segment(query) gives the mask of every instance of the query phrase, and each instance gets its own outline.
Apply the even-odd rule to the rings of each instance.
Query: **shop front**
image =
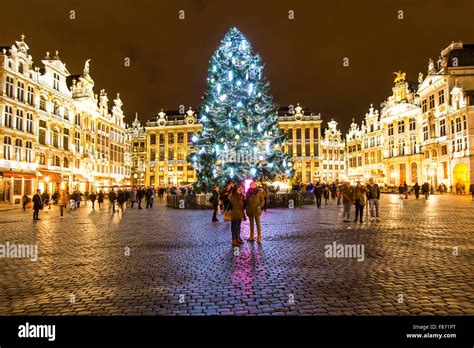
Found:
[[[32,171],[21,171],[17,172],[13,171],[7,172],[0,172],[0,203],[7,204],[20,204],[22,196],[26,194],[31,198],[34,193],[36,186],[36,181],[37,177],[36,172]]]

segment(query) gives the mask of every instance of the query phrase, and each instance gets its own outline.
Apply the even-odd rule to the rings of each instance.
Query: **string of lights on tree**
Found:
[[[278,177],[291,177],[293,173],[293,165],[289,156],[281,149],[287,137],[278,125],[277,108],[269,91],[269,84],[263,74],[263,64],[259,55],[252,53],[251,45],[238,29],[232,28],[225,36],[220,45],[211,58],[207,81],[208,85],[200,110],[202,131],[192,139],[197,151],[188,158],[197,172],[196,187],[200,190],[210,191],[215,184],[221,185],[230,180],[240,183],[246,179],[261,180],[272,180]]]

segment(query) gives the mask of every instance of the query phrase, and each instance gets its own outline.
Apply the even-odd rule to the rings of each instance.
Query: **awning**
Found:
[[[83,176],[79,174],[74,174],[73,181],[87,182],[89,180],[85,180],[87,179]]]
[[[40,180],[52,182],[61,182],[62,180],[60,174],[60,173],[43,170],[39,173],[41,173],[42,177],[40,177]],[[46,179],[47,178],[49,179]]]
[[[32,171],[11,171],[7,172],[0,172],[0,174],[4,177],[12,177],[19,178],[32,179],[37,177],[36,172]]]

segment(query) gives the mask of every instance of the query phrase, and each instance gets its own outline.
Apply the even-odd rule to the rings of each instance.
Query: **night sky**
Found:
[[[281,105],[300,104],[315,113],[321,113],[323,120],[328,121],[332,118],[339,122],[343,131],[347,130],[352,118],[361,121],[371,102],[378,106],[391,92],[394,71],[407,71],[407,79],[416,81],[420,71],[426,74],[428,58],[437,59],[441,50],[454,40],[474,44],[474,1],[431,0],[357,1],[332,1],[289,0],[285,1],[239,0],[234,1],[214,0],[139,0],[131,1],[109,0],[31,1],[2,1],[2,27],[0,37],[0,45],[10,45],[24,33],[37,67],[47,51],[58,51],[71,74],[81,73],[86,59],[91,58],[91,74],[95,81],[97,94],[104,87],[111,99],[120,91],[129,124],[137,111],[142,122],[151,118],[162,109],[177,109],[180,104],[197,107],[206,87],[206,78],[210,57],[230,27],[237,26],[252,44],[253,50],[260,53],[265,63],[265,70],[275,102]],[[131,57],[131,67],[124,67],[124,57]],[[348,56],[350,66],[344,68],[341,61]],[[69,19],[70,10],[76,11],[76,20]],[[185,20],[178,19],[180,9],[185,11]],[[287,19],[289,10],[294,11],[294,20]],[[404,20],[398,20],[398,10],[403,10]]]

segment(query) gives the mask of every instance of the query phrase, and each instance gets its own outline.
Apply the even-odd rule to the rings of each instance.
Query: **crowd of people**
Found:
[[[31,200],[26,194],[22,200],[24,211],[31,201],[33,206],[33,220],[40,220],[39,211],[45,208],[51,209],[51,205],[58,205],[61,219],[64,217],[64,209],[69,206],[71,210],[80,208],[82,202],[90,201],[94,211],[96,201],[101,210],[106,198],[110,202],[109,207],[113,214],[119,212],[123,213],[126,208],[133,208],[136,203],[139,209],[143,209],[143,202],[147,203],[144,209],[152,209],[156,194],[161,201],[165,194],[191,196],[195,194],[192,186],[182,187],[156,188],[150,187],[112,188],[106,196],[103,190],[83,193],[77,189],[71,192],[64,190],[56,190],[50,197],[48,193],[38,190]],[[257,243],[262,243],[261,214],[268,208],[269,194],[273,190],[264,184],[258,187],[256,182],[251,182],[246,192],[242,186],[231,181],[221,189],[216,185],[209,200],[213,208],[212,222],[219,222],[217,216],[223,212],[224,220],[231,222],[230,227],[233,247],[238,247],[244,243],[241,237],[241,221],[249,219],[250,233],[249,242],[255,241],[255,230]],[[326,205],[332,200],[336,200],[336,205],[343,205],[343,222],[350,222],[352,209],[354,205],[353,222],[363,223],[364,210],[367,205],[369,220],[380,221],[380,201],[381,187],[371,179],[365,185],[358,181],[354,186],[347,182],[341,184],[336,182],[329,184],[316,182],[315,184],[301,185],[293,185],[292,191],[313,193],[317,208],[321,208],[323,198]],[[434,189],[426,182],[420,185],[416,183],[410,188],[405,182],[397,187],[401,199],[408,199],[408,195],[413,191],[417,200],[420,196],[420,192],[427,200]],[[474,201],[474,184],[470,184],[469,190]],[[456,188],[456,193],[462,194],[462,187]],[[445,191],[446,186],[437,188],[439,192]]]
[[[99,209],[102,209],[105,200],[109,200],[109,210],[114,214],[118,212],[123,212],[128,207],[133,208],[136,203],[139,209],[143,209],[144,201],[146,204],[145,209],[152,209],[156,194],[161,201],[163,199],[165,192],[171,193],[171,189],[156,188],[150,187],[115,188],[111,188],[107,194],[102,190],[82,193],[80,190],[76,189],[70,192],[66,190],[56,190],[51,196],[46,192],[37,191],[33,196],[31,201],[27,194],[22,197],[22,204],[23,210],[26,210],[29,203],[32,202],[33,214],[33,220],[40,220],[39,215],[39,211],[47,207],[50,211],[52,205],[59,207],[60,218],[64,218],[64,209],[68,207],[72,210],[80,208],[83,201],[85,203],[90,201],[92,210],[95,210],[97,201]]]

